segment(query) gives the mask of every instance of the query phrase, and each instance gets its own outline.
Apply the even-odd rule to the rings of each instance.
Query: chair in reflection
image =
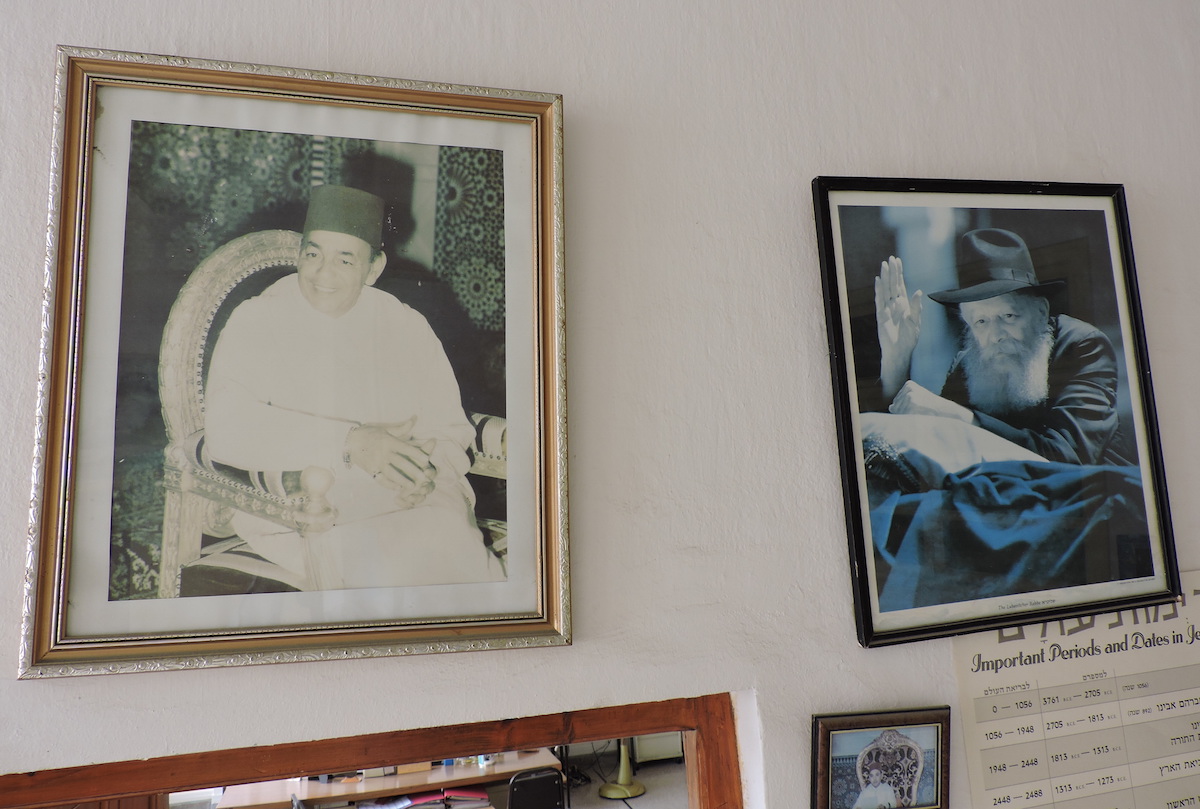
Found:
[[[561,809],[564,805],[565,787],[562,771],[552,767],[542,767],[519,772],[511,777],[508,789],[508,809]]]

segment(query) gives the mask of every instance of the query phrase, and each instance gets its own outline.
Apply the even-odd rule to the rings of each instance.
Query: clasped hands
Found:
[[[436,439],[415,439],[411,432],[416,420],[414,416],[401,424],[365,424],[352,428],[346,438],[346,452],[350,463],[371,474],[377,483],[386,488],[396,491],[396,502],[403,508],[412,508],[420,504],[434,489],[437,470],[430,459],[436,445]]]
[[[974,423],[974,413],[967,408],[932,392],[915,382],[908,380],[903,385],[890,404],[888,409],[891,414],[903,414],[928,415],[952,418],[968,423]]]

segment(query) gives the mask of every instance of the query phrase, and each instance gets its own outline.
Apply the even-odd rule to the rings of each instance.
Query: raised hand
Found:
[[[874,292],[878,335],[881,351],[881,370],[880,375],[885,399],[891,400],[909,378],[912,356],[919,338],[923,293],[919,290],[910,298],[907,293],[901,260],[893,256],[881,264],[880,275],[875,279]]]

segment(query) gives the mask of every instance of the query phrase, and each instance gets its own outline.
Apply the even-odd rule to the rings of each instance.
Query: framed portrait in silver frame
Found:
[[[836,177],[817,177],[813,187],[838,426],[858,637],[866,647],[1169,601],[1180,596],[1179,582],[1124,191],[1120,185]]]
[[[950,707],[940,707],[873,713],[817,715],[813,717],[813,789],[812,806],[816,809],[890,809],[894,807],[913,807],[917,809],[944,809],[949,805],[950,725]]]
[[[91,49],[59,48],[40,390],[20,675],[25,678],[570,644],[571,639],[567,523],[562,177],[562,99],[559,95]]]

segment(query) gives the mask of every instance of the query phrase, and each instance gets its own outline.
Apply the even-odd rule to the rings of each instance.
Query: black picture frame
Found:
[[[821,176],[812,182],[826,312],[858,639],[869,647],[1158,603],[1179,597],[1180,588],[1124,190],[1115,184],[877,178]],[[919,337],[906,369],[902,337],[885,361],[878,327],[877,294],[887,342],[919,312]],[[996,351],[1040,353],[1040,360],[988,360]],[[967,336],[978,327],[984,344],[999,340],[1001,348],[965,351],[980,342]],[[993,313],[997,302],[1030,308]],[[968,267],[964,253],[992,256]],[[1024,317],[1027,331],[1004,331]],[[906,387],[896,395],[897,368]],[[974,318],[969,328],[960,316],[966,311]]]
[[[949,801],[950,751],[950,706],[938,706],[896,711],[814,715],[812,734],[812,806],[816,809],[855,809],[861,795],[869,809],[876,803],[883,807],[906,806],[916,809],[945,809]],[[872,801],[861,793],[871,784],[867,771],[875,769],[878,764],[882,775],[879,781],[894,800]]]

